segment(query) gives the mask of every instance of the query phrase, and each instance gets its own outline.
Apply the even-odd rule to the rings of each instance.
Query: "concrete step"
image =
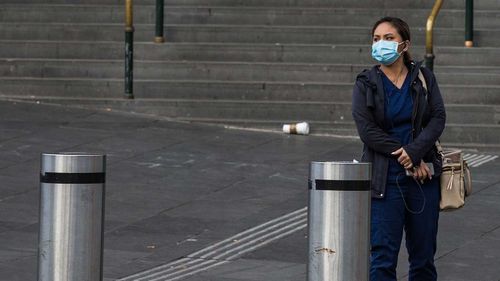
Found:
[[[500,107],[495,105],[462,104],[445,104],[447,117],[447,123],[452,124],[481,124],[496,125],[500,125]]]
[[[387,8],[432,8],[435,0],[420,0],[416,1],[410,0],[393,1],[389,0],[366,0],[354,1],[332,0],[165,0],[165,5],[222,6],[256,6],[281,7],[285,6],[304,7],[349,7],[364,8],[368,7]],[[7,4],[18,4],[22,3],[29,4],[80,4],[119,5],[123,5],[123,0],[3,0],[2,3]],[[499,5],[498,0],[481,0],[474,4],[476,9],[498,9]],[[454,9],[458,8],[463,9],[465,5],[464,1],[458,0],[450,0],[443,3],[443,9]],[[144,5],[154,5],[156,0],[135,0],[133,4],[137,6]]]
[[[200,99],[207,100],[248,100],[304,102],[350,102],[353,85],[349,83],[332,83],[310,82],[306,83],[292,82],[248,81],[178,80],[134,80],[134,94],[139,98],[189,99],[196,100]],[[93,79],[2,77],[0,77],[0,94],[8,95],[41,97],[46,96],[75,97],[121,97],[124,91],[123,79]],[[440,88],[446,103],[469,104],[479,104],[500,105],[500,85],[488,85],[484,86],[441,84]]]
[[[205,123],[217,123],[254,128],[266,128],[270,129],[278,124],[286,124],[307,121],[316,124],[326,124],[331,127],[346,129],[352,128],[354,122],[351,113],[351,103],[333,103],[328,103],[329,107],[325,110],[318,106],[309,108],[307,105],[301,108],[292,108],[292,110],[296,110],[300,113],[289,111],[287,115],[280,119],[261,119],[239,118],[232,116],[224,118],[178,117],[179,119]],[[447,118],[447,124],[454,126],[458,124],[465,124],[500,125],[500,107],[487,105],[476,105],[446,104]],[[322,113],[321,118],[317,118],[318,113]],[[268,127],[270,123],[273,127]]]
[[[352,90],[352,83],[310,83],[306,84],[293,82],[240,81],[180,80],[136,80],[134,82],[134,92],[137,98],[156,99],[204,99],[219,100],[223,99],[240,100],[264,100],[315,101],[332,100],[337,94],[332,93],[343,93],[336,100],[346,101],[351,99],[346,94]],[[36,78],[14,77],[0,77],[0,94],[41,97],[46,96],[73,97],[105,97],[109,98],[122,96],[124,91],[123,79],[88,79],[66,78]]]
[[[370,68],[370,65],[314,64],[262,63],[210,62],[154,61],[135,61],[134,66],[134,79],[205,80],[236,81],[279,81],[286,82],[290,81],[299,82],[323,82],[327,83],[340,82],[353,82],[355,78],[363,69]],[[9,77],[58,78],[122,78],[124,74],[124,60],[57,60],[35,59],[0,59],[0,76]],[[473,69],[466,67],[449,67],[445,68],[435,68],[438,81],[446,84],[489,85],[498,85],[500,81],[500,67],[477,67]]]
[[[8,58],[59,59],[92,59],[96,60],[103,59],[124,59],[124,43],[120,42],[104,42],[82,41],[55,41],[11,40],[0,40],[0,52],[4,58]],[[135,43],[134,48],[145,49],[140,45],[149,45],[146,48],[148,52],[158,52],[161,46],[149,43]]]
[[[435,0],[401,1],[373,0],[348,1],[342,0],[166,0],[166,44],[151,44],[154,34],[154,0],[136,0],[134,10],[136,23],[135,66],[134,90],[137,100],[123,100],[124,0],[2,0],[0,6],[0,57],[0,93],[3,97],[94,108],[105,108],[171,117],[186,121],[234,124],[240,123],[255,127],[275,126],[279,130],[283,122],[311,121],[313,131],[346,135],[356,135],[350,112],[350,104],[353,78],[360,69],[372,64],[369,33],[371,23],[383,15],[395,15],[407,19],[413,28],[412,54],[416,58],[423,58],[424,30],[425,20]],[[476,24],[475,43],[482,48],[463,49],[464,0],[448,0],[444,5],[437,20],[435,33],[436,71],[447,106],[448,124],[444,140],[498,145],[500,101],[500,27],[500,0],[485,0],[476,2]]]
[[[347,121],[336,122],[329,120],[309,120],[302,118],[301,114],[308,105],[304,104],[296,104],[295,110],[290,110],[290,115],[275,118],[281,110],[268,110],[269,102],[258,103],[247,103],[240,101],[235,101],[173,100],[163,99],[159,100],[139,99],[134,100],[89,98],[64,98],[44,97],[46,98],[27,99],[41,103],[59,104],[112,111],[121,111],[158,116],[164,116],[184,121],[217,123],[218,119],[221,124],[237,126],[239,122],[250,128],[270,128],[278,132],[284,123],[299,121],[308,121],[311,125],[311,132],[318,134],[332,134],[347,137],[356,137],[357,133],[353,122]],[[500,125],[490,124],[456,124],[448,122],[441,140],[445,142],[498,146],[498,136],[500,132]],[[256,123],[254,119],[237,119],[243,114],[262,117]],[[291,108],[290,103],[273,103],[273,109],[282,106],[287,109]],[[324,110],[329,110],[328,106],[323,104]],[[13,101],[19,98],[8,98]],[[313,109],[319,109],[315,105]]]
[[[414,28],[425,26],[429,13],[429,9],[386,9],[348,8],[260,7],[217,7],[207,6],[203,7],[183,6],[166,6],[164,13],[165,24],[222,24],[245,25],[312,26],[366,26],[366,28],[380,18],[389,15],[403,18]],[[89,23],[124,23],[124,5],[113,6],[93,5],[18,5],[6,5],[0,12],[0,18],[1,22]],[[436,27],[464,29],[465,9],[442,9],[436,21]],[[476,29],[487,28],[495,29],[500,25],[500,10],[474,10],[474,25]],[[134,11],[134,24],[155,24],[155,6],[139,6]]]
[[[237,25],[165,25],[165,35],[170,42],[207,42],[258,43],[305,44],[370,44],[371,40],[369,28],[363,27],[293,26]],[[124,41],[124,29],[123,24],[93,24],[47,23],[42,25],[38,23],[1,23],[0,28],[0,38],[7,40],[54,40],[77,41]],[[438,46],[462,46],[464,39],[464,29],[441,29],[437,28],[434,32],[434,43]],[[474,40],[477,46],[500,46],[500,29],[476,29]],[[139,41],[151,41],[154,35],[154,25],[148,24],[135,25],[134,40]],[[412,33],[412,42],[416,45],[425,44],[425,28],[415,28]]]
[[[20,99],[71,105],[87,105],[92,104],[102,108],[108,107],[118,109],[122,107],[133,106],[132,111],[175,118],[194,119],[217,120],[237,120],[244,123],[259,122],[267,122],[271,120],[278,120],[284,123],[303,121],[312,122],[325,122],[337,124],[353,124],[350,102],[332,102],[289,101],[283,100],[270,101],[264,100],[225,100],[199,99],[195,100],[187,98],[182,99],[168,98],[152,98],[146,99],[138,98],[133,101],[122,98],[90,97],[84,103],[80,102],[85,97],[56,96],[25,96],[0,95],[0,98]],[[457,124],[500,125],[500,106],[482,105],[446,104],[447,124]]]
[[[202,110],[197,110],[198,115],[192,114],[188,116],[171,116],[185,120],[206,119],[204,122],[210,122],[208,119],[213,119],[222,118],[225,120],[238,120],[243,123],[259,122],[264,123],[270,120],[278,120],[282,123],[290,123],[302,121],[306,121],[316,123],[323,123],[335,124],[336,128],[347,128],[352,126],[351,103],[323,102],[324,103],[310,102],[292,103],[284,101],[268,102],[256,101],[251,103],[225,100],[220,102],[225,106],[218,105],[219,101],[215,101],[210,107],[219,107],[224,108],[224,114],[208,114]],[[500,125],[500,107],[487,105],[474,105],[446,104],[448,124],[461,124]],[[241,111],[231,111],[228,104],[232,104],[236,108],[244,109]],[[261,126],[253,126],[256,128],[261,128]],[[204,100],[207,103],[211,102]]]
[[[146,42],[134,44],[134,59],[139,60],[158,60],[217,61],[226,62],[230,61],[247,62],[269,62],[341,64],[351,64],[355,62],[359,64],[374,64],[370,54],[370,46],[366,44],[360,45],[332,45],[320,44],[316,45],[304,44],[253,44],[189,43],[173,43],[157,44]],[[69,59],[124,59],[123,42],[97,42],[81,41],[75,42],[53,41],[38,41],[0,40],[0,54],[5,58],[46,58]],[[436,55],[435,67],[446,66],[495,67],[500,65],[500,48],[483,48],[439,47],[433,48]],[[423,58],[425,50],[424,46],[413,45],[411,51],[415,59]]]

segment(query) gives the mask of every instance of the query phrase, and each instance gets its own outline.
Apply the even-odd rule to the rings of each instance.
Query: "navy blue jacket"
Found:
[[[360,137],[364,144],[362,162],[372,162],[372,197],[381,198],[385,195],[389,158],[392,152],[402,147],[401,143],[389,136],[384,125],[384,112],[385,98],[381,71],[378,65],[369,70],[365,70],[358,75],[354,86],[352,98],[352,113]],[[442,97],[434,75],[429,69],[421,68],[421,63],[412,63],[408,65],[411,84],[410,90],[413,100],[412,125],[412,141],[403,147],[412,160],[414,166],[420,165],[421,160],[434,163],[435,176],[439,176],[441,172],[441,160],[437,153],[435,143],[441,135],[445,126],[446,115]],[[426,81],[429,93],[426,92],[418,76],[419,69],[421,69]]]

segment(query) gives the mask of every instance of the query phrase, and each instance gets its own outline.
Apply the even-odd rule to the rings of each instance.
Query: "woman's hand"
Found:
[[[419,166],[414,169],[413,173],[413,177],[415,180],[419,180],[422,184],[426,178],[432,179],[431,171],[430,170],[426,163],[422,160]]]
[[[401,147],[401,148],[391,153],[393,155],[398,156],[398,162],[402,165],[403,165],[405,169],[409,169],[408,170],[413,168],[413,163],[411,159],[404,149],[404,148]]]

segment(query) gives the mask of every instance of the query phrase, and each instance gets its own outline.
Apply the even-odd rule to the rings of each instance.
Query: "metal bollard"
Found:
[[[369,281],[369,254],[371,191],[370,193],[371,173],[371,163],[335,162],[312,162],[310,166],[308,219],[309,231],[308,237],[309,241],[309,257],[307,273],[309,281],[343,281],[348,280]]]
[[[44,153],[41,157],[40,192],[40,224],[38,258],[38,281],[61,281],[74,280],[91,281],[102,280],[102,269],[105,179],[105,167],[106,155],[75,153]]]

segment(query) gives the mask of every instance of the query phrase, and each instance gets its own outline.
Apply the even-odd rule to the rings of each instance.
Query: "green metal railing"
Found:
[[[156,29],[154,42],[157,43],[161,43],[165,42],[165,38],[163,33],[164,17],[164,0],[156,0],[156,26],[155,31]]]
[[[134,37],[133,14],[133,4],[132,0],[126,0],[125,3],[125,97],[129,99],[134,99],[133,88],[133,53]],[[165,42],[165,38],[163,34],[164,10],[164,0],[156,0],[156,29],[154,42],[159,43]]]
[[[473,0],[466,0],[465,24],[465,47],[473,47]]]
[[[132,0],[126,0],[125,15],[125,97],[130,99],[134,99],[133,90],[133,41],[134,37],[133,16],[133,5]]]

